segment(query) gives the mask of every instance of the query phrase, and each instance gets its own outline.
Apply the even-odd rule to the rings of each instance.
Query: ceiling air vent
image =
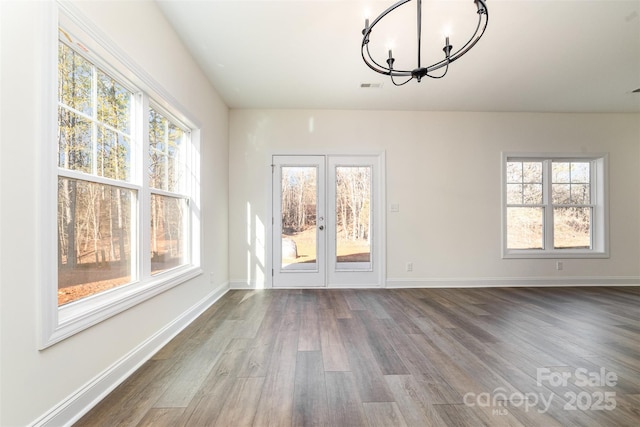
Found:
[[[374,88],[378,89],[382,88],[382,83],[361,83],[360,87],[363,88]]]

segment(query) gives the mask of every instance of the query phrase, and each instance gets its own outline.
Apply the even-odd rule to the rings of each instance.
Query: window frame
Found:
[[[502,258],[539,259],[568,259],[609,258],[608,187],[608,153],[537,153],[503,152],[501,156],[501,180]],[[552,198],[552,162],[590,162],[590,203],[578,205],[591,208],[590,238],[591,242],[591,248],[554,248],[554,208],[565,206],[578,206],[573,204],[554,204]],[[508,207],[521,206],[508,204],[507,187],[507,165],[509,161],[542,162],[542,204],[520,205],[527,207],[539,207],[543,209],[543,249],[516,249],[508,247],[508,233],[507,214]]]
[[[49,99],[42,106],[43,125],[42,154],[39,159],[41,173],[42,203],[40,226],[42,230],[39,295],[40,305],[40,331],[39,348],[44,349],[201,274],[201,242],[199,173],[200,169],[200,124],[162,87],[105,35],[93,25],[71,4],[56,2],[49,19],[45,24],[42,41],[46,59],[42,81],[44,99]],[[72,36],[73,40],[80,40],[86,50],[80,53],[108,75],[133,92],[135,99],[133,116],[136,122],[132,124],[132,145],[131,174],[128,182],[83,173],[58,167],[57,131],[58,127],[58,99],[57,92],[59,27]],[[131,228],[131,257],[136,259],[137,278],[131,282],[58,307],[57,225],[58,177],[75,179],[129,189],[137,192],[137,206],[133,210],[136,216]],[[164,192],[150,188],[148,172],[149,161],[148,126],[148,112],[151,106],[181,127],[185,133],[184,185],[180,191]],[[151,275],[150,242],[150,216],[151,193],[187,198],[186,218],[184,222],[186,263]]]

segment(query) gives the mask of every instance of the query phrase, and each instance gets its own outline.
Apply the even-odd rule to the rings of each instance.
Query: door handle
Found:
[[[324,225],[320,225],[319,228],[320,230],[324,230]]]

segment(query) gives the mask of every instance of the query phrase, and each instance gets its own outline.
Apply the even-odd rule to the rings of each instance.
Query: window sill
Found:
[[[533,250],[510,250],[502,253],[502,259],[604,259],[610,257],[609,253],[604,251],[580,250],[555,250],[551,251]]]
[[[144,282],[136,282],[95,295],[69,304],[61,307],[55,307],[57,324],[50,333],[43,334],[40,350],[48,347],[109,318],[174,287],[202,274],[202,269],[198,266],[189,265],[173,269],[159,274]]]

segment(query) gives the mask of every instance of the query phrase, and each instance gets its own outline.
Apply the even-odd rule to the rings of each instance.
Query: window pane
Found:
[[[67,169],[90,173],[92,169],[92,129],[91,122],[65,108],[59,107],[58,112],[58,166]]]
[[[316,166],[282,166],[281,171],[281,197],[282,251],[281,268],[309,270],[317,267],[317,172]]]
[[[571,183],[590,183],[590,162],[571,162]]]
[[[522,190],[522,184],[507,184],[507,204],[523,204]]]
[[[131,268],[131,204],[135,195],[132,191],[116,187],[63,178],[58,179],[58,304],[62,305],[133,281]]]
[[[90,116],[92,115],[92,110],[91,95],[92,91],[93,65],[63,43],[59,43],[58,56],[58,100],[65,105]]]
[[[171,197],[151,194],[151,272],[154,274],[188,263],[188,259],[185,250],[186,245],[184,233],[185,227],[185,221],[184,216],[186,211],[187,203],[186,199]]]
[[[336,250],[337,262],[370,262],[371,258],[370,222],[371,204],[371,166],[341,166],[336,168]]]
[[[149,174],[150,184],[151,188],[163,189],[167,189],[166,183],[167,169],[167,157],[165,154],[167,151],[167,127],[168,123],[164,117],[152,109],[149,109],[149,153],[150,159]]]
[[[523,162],[523,183],[542,183],[542,162]]]
[[[184,171],[182,155],[184,142],[184,134],[183,130],[173,124],[170,123],[168,128],[169,132],[168,137],[167,151],[168,157],[168,166],[167,171],[168,177],[167,182],[168,190],[177,192],[182,190],[183,174]]]
[[[185,134],[182,129],[161,114],[150,108],[149,113],[149,127],[150,185],[154,188],[175,192],[179,192],[183,190],[184,174],[184,159],[183,152],[185,141]]]
[[[570,184],[552,184],[552,204],[569,204],[571,201],[571,188]]]
[[[104,127],[98,126],[97,165],[97,175],[120,180],[129,181],[130,177],[130,139],[122,134],[114,132]]]
[[[508,183],[522,183],[522,162],[507,162],[506,173],[506,179]]]
[[[552,184],[553,190],[553,204],[590,204],[590,162],[553,162],[552,168],[553,174],[553,180]]]
[[[561,208],[554,208],[554,247],[557,249],[589,249],[591,246],[590,232],[591,228],[591,208],[587,207],[565,207]]]
[[[507,247],[510,249],[543,249],[543,208],[509,207],[507,210]]]
[[[165,144],[166,140],[165,136],[166,132],[165,126],[167,125],[166,119],[161,115],[154,110],[149,108],[149,140],[150,148],[155,150],[160,153],[165,153]]]
[[[542,204],[543,200],[542,173],[542,162],[516,162],[512,161],[507,163],[506,167],[507,183],[507,204]]]
[[[114,128],[126,134],[130,134],[131,98],[132,94],[126,89],[109,76],[98,70],[97,75],[97,103],[98,107],[97,116],[97,120]]]
[[[572,184],[571,189],[571,200],[573,204],[590,204],[590,188],[589,184]]]
[[[166,175],[167,163],[166,165],[167,158],[161,154],[153,151],[150,154],[149,176],[150,182],[150,188],[163,189],[164,179]]]
[[[523,187],[523,203],[528,204],[541,204],[543,200],[542,193],[542,184],[524,184]]]
[[[567,183],[571,182],[570,176],[571,166],[571,162],[553,162],[552,167],[552,183]]]

